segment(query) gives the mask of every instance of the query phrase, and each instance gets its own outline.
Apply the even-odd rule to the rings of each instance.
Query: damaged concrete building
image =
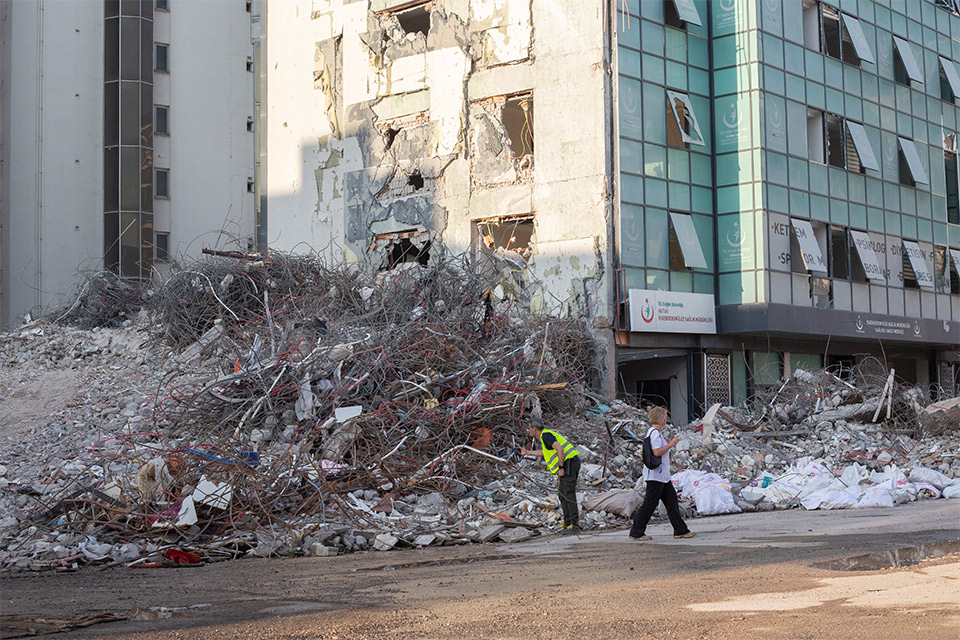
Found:
[[[737,402],[800,367],[845,369],[872,356],[905,380],[948,395],[957,393],[960,331],[960,184],[957,166],[960,24],[957,2],[941,0],[786,0],[542,2],[538,0],[303,0],[265,4],[260,54],[260,241],[287,250],[305,243],[374,269],[389,269],[402,262],[428,264],[449,253],[469,252],[477,264],[502,274],[496,294],[541,312],[585,317],[605,348],[601,379],[605,388],[667,404],[681,423],[715,402]]]

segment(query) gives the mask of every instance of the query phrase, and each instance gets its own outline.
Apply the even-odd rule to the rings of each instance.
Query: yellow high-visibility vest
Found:
[[[557,475],[559,468],[558,454],[555,449],[547,447],[543,441],[543,434],[552,434],[560,444],[564,454],[564,462],[568,459],[575,457],[579,455],[578,451],[560,434],[552,430],[543,429],[540,436],[541,447],[547,468],[552,475]]]

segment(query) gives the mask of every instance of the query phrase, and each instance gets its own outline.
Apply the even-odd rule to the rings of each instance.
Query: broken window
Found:
[[[667,90],[667,141],[670,146],[682,148],[687,148],[688,144],[705,145],[689,96],[685,94]]]
[[[674,270],[682,270],[695,268],[702,269],[708,268],[696,230],[691,215],[682,213],[670,212],[669,247],[669,258],[670,268]]]
[[[895,81],[906,86],[911,86],[911,83],[923,84],[923,76],[910,44],[907,41],[893,35],[894,47],[895,51],[894,72]]]
[[[507,99],[502,111],[502,121],[508,135],[513,158],[521,158],[534,153],[534,136],[533,101],[531,93]]]
[[[844,131],[841,118],[832,114],[826,114],[826,139],[827,161],[829,165],[841,168],[845,168],[845,154]]]
[[[807,109],[807,132],[808,152],[810,160],[821,164],[825,164],[826,160],[824,138],[824,113],[818,110],[810,108]]]
[[[382,201],[429,194],[435,191],[436,178],[425,177],[418,169],[407,172],[398,168],[393,177],[384,186],[382,190],[378,193],[377,198]]]
[[[950,102],[955,101],[960,92],[960,77],[953,62],[939,55],[941,99]]]
[[[949,150],[945,150],[944,155],[946,204],[947,214],[947,222],[955,224],[960,224],[960,187],[960,175],[958,175],[958,161],[956,152]]]
[[[954,249],[950,248],[948,252],[953,272],[951,279],[951,285],[950,290],[952,294],[960,294],[960,249]]]
[[[506,259],[528,261],[532,254],[534,235],[534,216],[519,216],[503,217],[477,221],[476,226],[482,251]]]
[[[925,256],[918,243],[907,240],[902,240],[902,267],[904,279],[904,286],[908,288],[921,288],[933,289],[934,285],[933,278],[929,271],[926,261]]]
[[[956,15],[960,15],[960,1],[956,0],[935,0],[936,6],[940,7],[949,11]]]
[[[698,11],[693,0],[664,0],[664,20],[666,25],[680,29],[684,29],[687,23],[702,26]]]
[[[847,134],[848,134],[846,146],[847,152],[847,169],[863,173],[867,169],[880,172],[880,167],[864,127],[860,124],[845,120]]]
[[[868,234],[864,232],[851,229],[849,233],[851,241],[859,260],[854,262],[853,279],[861,282],[865,281],[860,273],[867,279],[883,285],[886,281],[886,275],[884,269],[880,264],[878,257]]]
[[[431,243],[429,232],[414,229],[400,232],[377,234],[371,249],[381,251],[384,259],[381,264],[381,270],[388,270],[404,263],[415,263],[424,266],[429,264]]]
[[[399,8],[392,10],[388,13],[396,18],[400,26],[406,34],[419,33],[425,36],[429,33],[430,27],[431,2],[420,2],[418,3],[408,4]]]
[[[951,293],[951,285],[949,257],[948,251],[946,246],[935,246],[933,251],[934,265],[934,270],[933,274],[935,291],[938,293]]]
[[[850,278],[851,271],[850,266],[849,243],[846,230],[842,227],[830,226],[829,233],[830,242],[828,246],[829,250],[829,273],[831,277],[846,280]]]
[[[913,141],[898,136],[899,152],[899,177],[901,184],[915,187],[917,183],[924,184],[928,184],[927,177],[918,153]]]
[[[834,58],[859,67],[862,61],[875,63],[872,52],[858,20],[850,15],[842,13],[830,6],[817,2],[805,1],[803,7],[803,20],[804,42],[806,47],[819,51]]]
[[[821,249],[812,225],[808,220],[791,219],[793,231],[792,238],[792,254],[791,264],[795,272],[803,273],[807,271],[827,275],[828,273]]]

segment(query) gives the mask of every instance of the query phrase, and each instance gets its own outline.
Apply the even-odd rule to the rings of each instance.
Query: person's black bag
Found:
[[[643,465],[652,470],[661,466],[662,462],[661,456],[654,456],[650,435],[647,435],[643,441],[642,446],[642,456],[641,454]]]

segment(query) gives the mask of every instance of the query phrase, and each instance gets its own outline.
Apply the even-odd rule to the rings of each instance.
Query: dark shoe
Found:
[[[688,531],[687,533],[682,534],[678,535],[674,535],[674,538],[680,539],[683,538],[690,538],[695,537],[696,533]]]
[[[635,536],[631,535],[629,536],[631,540],[640,541],[647,541],[652,539],[650,535]]]
[[[563,530],[563,535],[578,535],[583,530],[577,525],[568,525]]]

